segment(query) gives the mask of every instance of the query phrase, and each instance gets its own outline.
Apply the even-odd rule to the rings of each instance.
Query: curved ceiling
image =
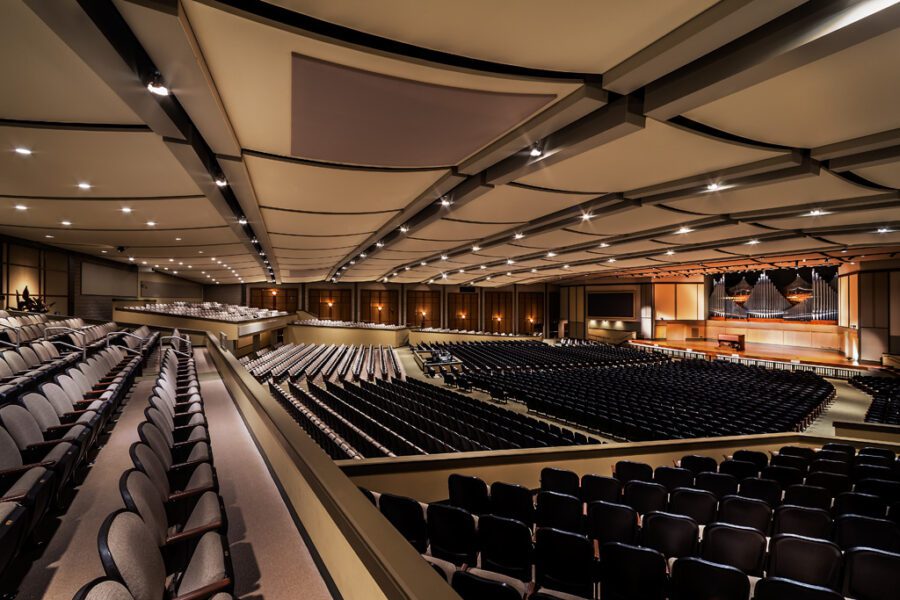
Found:
[[[460,0],[448,3],[287,0],[260,2],[115,0],[110,3],[9,3],[0,20],[0,76],[7,85],[0,100],[0,233],[147,267],[201,282],[383,281],[494,286],[596,276],[668,274],[801,257],[843,262],[890,252],[900,239],[900,3],[866,0],[847,3],[753,0],[746,2],[615,0],[565,3]],[[171,88],[170,97],[153,96],[145,86],[154,77]]]

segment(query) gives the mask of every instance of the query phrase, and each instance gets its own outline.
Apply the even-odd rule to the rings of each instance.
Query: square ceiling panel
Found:
[[[295,54],[292,58],[291,147],[292,155],[333,163],[398,167],[427,167],[456,165],[554,100],[554,95],[493,92],[441,85],[392,76]]]
[[[313,212],[344,213],[386,212],[400,210],[404,208],[445,174],[444,170],[393,171],[319,166],[298,161],[259,157],[249,154],[244,157],[260,205]]]
[[[794,205],[802,205],[825,201],[871,195],[882,191],[854,184],[823,170],[817,175],[812,175],[770,184],[747,187],[734,187],[714,192],[703,193],[686,199],[667,201],[663,205],[676,209],[702,214],[724,214],[776,208]]]
[[[712,172],[781,155],[783,152],[770,150],[719,140],[648,118],[643,129],[537,171],[520,179],[521,183],[555,189],[588,192],[623,192],[703,173]]]
[[[812,148],[900,127],[900,79],[897,75],[900,70],[900,29],[896,29],[763,82],[686,113],[689,118],[731,133],[760,141],[803,148]]]

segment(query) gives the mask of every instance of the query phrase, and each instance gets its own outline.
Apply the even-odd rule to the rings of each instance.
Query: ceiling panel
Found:
[[[687,113],[690,118],[731,133],[762,141],[796,147],[811,148],[900,127],[900,77],[896,77],[900,69],[900,28],[886,33],[819,60],[757,84]]]
[[[394,58],[384,54],[364,51],[355,47],[338,45],[296,34],[277,27],[272,27],[193,0],[183,2],[186,13],[242,147],[285,156],[291,155],[291,128],[285,124],[291,113],[291,60],[294,53],[380,74],[432,84],[459,87],[475,90],[531,94],[551,94],[560,98],[579,88],[579,84],[490,76],[467,71],[434,67],[424,63]]]
[[[681,200],[666,201],[664,206],[706,214],[723,214],[775,208],[870,195],[879,191],[850,183],[824,170],[819,174],[766,185],[747,187],[735,187],[713,192],[706,192],[700,195]]]
[[[504,2],[476,0],[459,0],[450,4],[431,3],[425,11],[415,0],[383,0],[376,4],[362,0],[335,2],[324,0],[274,0],[275,4],[351,28],[421,46],[464,56],[534,68],[596,73],[602,73],[714,4],[714,0],[670,0],[662,4],[651,0],[598,0],[566,4],[564,11],[558,6],[537,0],[517,0],[514,11]]]
[[[553,230],[547,232],[533,235],[529,235],[522,239],[516,241],[516,245],[527,249],[534,250],[559,248],[596,241],[599,245],[604,236],[595,235],[564,230]]]
[[[716,171],[777,156],[783,153],[718,140],[648,118],[645,128],[537,171],[518,180],[526,184],[564,190],[599,192],[623,192],[689,176]]]
[[[3,2],[3,14],[0,20],[0,78],[3,82],[4,93],[0,94],[0,116],[7,119],[53,122],[118,124],[142,124],[139,118],[95,73],[81,58],[50,30],[48,26],[21,1]]]
[[[858,169],[854,171],[856,174],[876,183],[897,189],[900,189],[900,161],[896,161],[890,163]]]
[[[343,245],[349,238],[363,236],[373,233],[396,213],[380,214],[340,214],[300,213],[288,211],[262,208],[261,211],[270,235],[285,234],[290,234],[302,236],[320,236],[325,238],[334,237]]]
[[[603,236],[611,236],[631,233],[663,227],[678,225],[691,218],[686,215],[660,207],[647,205],[623,210],[606,216],[600,215],[588,221],[583,221],[575,225],[567,226],[569,230]]]
[[[826,247],[830,245],[819,240],[811,238],[801,237],[777,241],[764,241],[755,245],[744,244],[729,246],[723,246],[721,250],[737,254],[747,255],[768,254],[786,252],[797,252]]]
[[[900,221],[900,200],[894,207],[871,210],[842,210],[819,216],[802,216],[793,218],[761,221],[767,226],[782,229],[801,229],[858,225],[864,224],[885,225]]]
[[[443,245],[445,249],[454,246],[453,242],[465,242],[489,236],[503,231],[509,228],[509,224],[502,225],[474,223],[442,219],[416,231],[416,238],[425,240],[446,241],[451,243]]]
[[[657,250],[664,251],[672,245],[652,240],[642,240],[640,241],[628,242],[612,244],[606,247],[597,247],[589,252],[595,256],[611,256]]]
[[[530,220],[589,201],[594,196],[579,194],[567,194],[534,190],[511,185],[503,185],[496,188],[457,209],[452,210],[451,217],[458,219],[482,222],[513,223]]]
[[[835,235],[830,234],[821,237],[840,245],[857,246],[891,244],[900,244],[900,228],[887,233],[880,234],[876,233],[855,233]]]
[[[50,229],[93,229],[100,230],[113,229],[148,230],[147,221],[153,221],[159,229],[219,226],[227,224],[204,196],[190,198],[150,200],[82,200],[78,199],[50,200],[35,198],[0,198],[0,220],[17,225]],[[28,210],[16,210],[15,206],[24,206]],[[122,208],[130,208],[130,213],[123,213]],[[68,221],[71,226],[63,226],[61,221]]]
[[[200,194],[200,190],[160,138],[152,132],[94,131],[0,126],[0,148],[27,147],[34,153],[26,157],[12,152],[0,152],[0,195],[89,198],[165,197]],[[91,189],[83,190],[78,187],[81,182],[91,185]]]
[[[153,246],[168,247],[175,245],[174,237],[181,237],[191,243],[204,245],[227,244],[237,241],[236,237],[230,228],[223,226],[204,229],[173,229],[162,231],[109,230],[100,232],[89,230],[55,230],[50,234],[43,228],[34,229],[7,224],[0,224],[0,228],[8,235],[26,238],[49,244],[86,244],[111,247],[121,245],[128,248]],[[46,238],[51,234],[53,238]]]
[[[677,245],[684,245],[704,243],[768,233],[767,229],[753,225],[752,224],[737,224],[705,228],[682,234],[674,234],[655,238],[662,242]]]

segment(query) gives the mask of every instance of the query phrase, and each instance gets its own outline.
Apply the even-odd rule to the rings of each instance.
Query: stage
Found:
[[[747,342],[745,351],[738,351],[728,348],[719,347],[718,342],[714,340],[696,340],[681,342],[676,342],[664,340],[631,340],[631,344],[680,350],[689,350],[706,354],[730,357],[737,356],[741,358],[787,362],[798,361],[804,364],[862,369],[881,367],[880,363],[865,361],[852,361],[836,350],[828,350],[805,347]]]

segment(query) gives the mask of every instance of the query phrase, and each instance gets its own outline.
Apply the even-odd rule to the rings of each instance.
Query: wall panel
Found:
[[[447,327],[451,329],[470,330],[478,330],[479,314],[479,299],[477,293],[467,293],[451,292],[447,294]]]
[[[395,325],[399,323],[399,294],[397,290],[378,290],[364,289],[360,291],[360,321],[374,323],[378,323],[391,324]]]
[[[675,320],[676,316],[675,307],[675,284],[653,284],[654,302],[656,312],[656,319],[661,320]]]
[[[859,328],[859,276],[855,274],[847,277],[849,280],[849,302],[848,307],[849,323],[849,327],[854,328]]]
[[[441,292],[428,290],[407,290],[406,295],[406,324],[410,327],[439,327],[440,323],[441,305]]]
[[[503,292],[485,291],[484,296],[484,329],[493,333],[512,333],[514,324],[513,319],[513,296],[512,292]]]
[[[530,334],[536,331],[542,331],[544,320],[544,292],[519,292],[518,297],[518,333]]]
[[[292,312],[296,312],[299,305],[299,288],[250,288],[250,301],[249,306],[256,308],[261,308],[273,310]]]
[[[352,321],[352,289],[318,289],[314,288],[309,290],[309,312],[321,319]]]

